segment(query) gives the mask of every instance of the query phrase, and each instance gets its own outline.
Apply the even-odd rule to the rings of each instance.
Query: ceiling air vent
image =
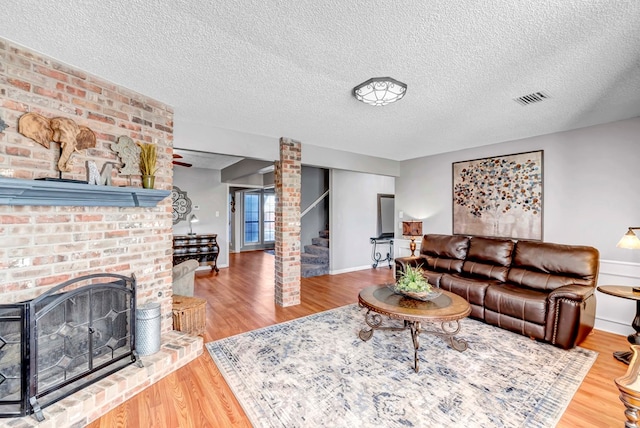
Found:
[[[515,101],[524,106],[535,103],[543,101],[551,97],[545,92],[533,92],[535,93],[528,94],[514,99]]]

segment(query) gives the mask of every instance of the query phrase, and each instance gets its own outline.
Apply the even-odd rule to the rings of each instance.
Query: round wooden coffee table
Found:
[[[461,352],[467,349],[467,341],[455,337],[461,327],[459,321],[471,313],[470,305],[465,299],[453,293],[443,290],[441,295],[432,301],[422,301],[396,294],[392,289],[392,285],[385,284],[367,287],[359,292],[359,304],[369,310],[365,315],[365,321],[368,327],[364,327],[359,333],[359,337],[364,341],[368,341],[372,337],[374,330],[388,330],[397,331],[410,329],[414,347],[414,371],[419,372],[418,355],[419,343],[418,338],[421,333],[433,334],[445,338],[453,348]],[[404,327],[382,327],[382,314],[393,319],[403,320]],[[440,329],[427,330],[422,328],[422,323],[439,324]]]

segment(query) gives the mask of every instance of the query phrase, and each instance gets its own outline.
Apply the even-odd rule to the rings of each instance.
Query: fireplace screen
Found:
[[[127,277],[116,274],[95,274],[74,279],[57,286],[35,299],[15,304],[0,305],[0,417],[15,417],[33,413],[42,421],[41,409],[136,361],[140,362],[135,352],[135,277]]]

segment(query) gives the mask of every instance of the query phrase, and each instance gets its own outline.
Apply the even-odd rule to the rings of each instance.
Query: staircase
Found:
[[[319,237],[312,238],[312,245],[305,245],[303,254],[301,252],[301,276],[305,278],[328,274],[329,272],[329,230],[319,231]]]

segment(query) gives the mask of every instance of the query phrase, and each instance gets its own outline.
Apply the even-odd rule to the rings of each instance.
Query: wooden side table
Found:
[[[631,345],[640,345],[640,288],[630,286],[614,285],[597,286],[597,290],[605,294],[636,301],[636,314],[631,325],[634,329],[636,333],[626,337]],[[613,354],[616,359],[628,365],[633,355],[632,351],[616,351]]]

